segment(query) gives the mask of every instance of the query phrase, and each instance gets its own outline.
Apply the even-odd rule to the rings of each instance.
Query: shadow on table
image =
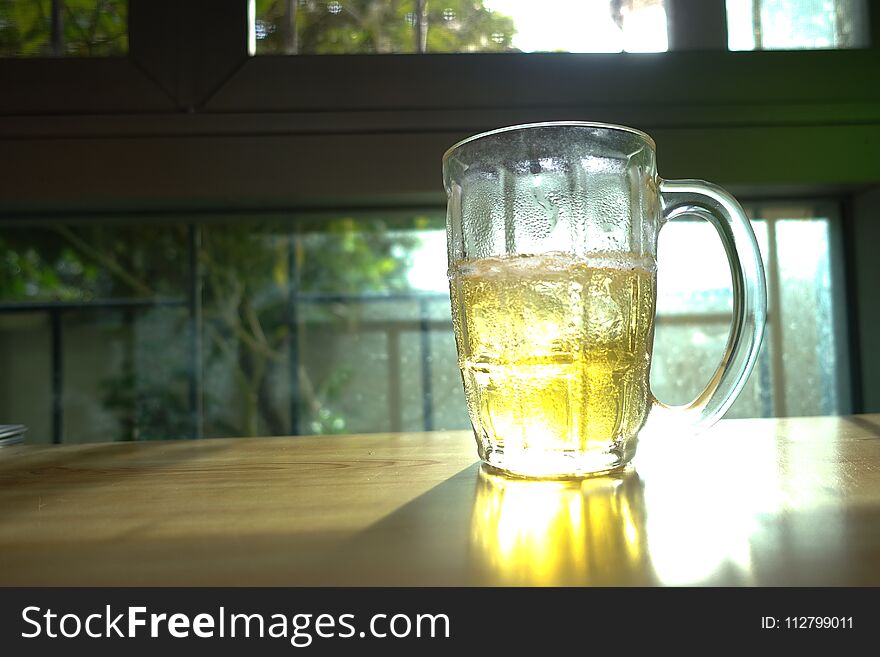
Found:
[[[860,416],[849,416],[842,418],[843,422],[854,425],[870,434],[873,437],[880,438],[880,420],[875,420]]]
[[[146,479],[172,470],[184,476],[205,471],[204,465],[186,465],[191,462],[197,463],[209,456],[214,456],[230,447],[229,441],[220,440],[104,443],[55,449],[32,449],[27,446],[18,446],[5,449],[0,454],[0,520],[18,514],[29,514],[49,499],[63,497],[67,491],[81,491],[87,488],[112,488],[122,482]]]

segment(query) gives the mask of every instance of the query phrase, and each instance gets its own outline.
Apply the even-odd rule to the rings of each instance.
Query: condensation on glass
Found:
[[[28,424],[27,442],[51,442],[55,434],[63,442],[253,435],[468,428],[449,310],[444,218],[441,213],[393,213],[389,211],[250,221],[183,226],[127,219],[124,224],[51,222],[0,226],[0,356],[6,375],[0,378],[0,424]],[[768,329],[754,373],[726,417],[835,414],[849,412],[844,331],[834,329],[845,314],[833,246],[837,216],[834,205],[792,202],[747,204],[770,283]],[[650,386],[667,403],[684,403],[702,389],[724,351],[731,310],[730,274],[713,229],[702,221],[671,222],[660,232],[657,316]]]
[[[759,50],[845,49],[865,47],[869,44],[866,0],[727,0],[728,48],[735,51]]]
[[[656,52],[668,49],[667,20],[664,0],[487,0],[402,0],[394,3],[383,0],[256,0],[254,31],[257,54],[339,54],[529,52]]]
[[[0,57],[93,57],[125,55],[128,50],[128,0],[0,0]]]

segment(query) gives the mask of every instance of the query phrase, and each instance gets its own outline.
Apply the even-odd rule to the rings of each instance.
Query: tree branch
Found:
[[[146,296],[155,296],[155,292],[147,285],[129,273],[111,256],[90,245],[78,236],[67,226],[57,226],[53,229],[76,248],[92,259],[100,264],[139,294]]]

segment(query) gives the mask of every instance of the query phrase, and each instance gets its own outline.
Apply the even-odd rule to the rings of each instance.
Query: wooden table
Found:
[[[687,585],[880,585],[880,415],[851,417],[724,421],[702,437],[643,442],[634,469],[616,477],[593,478],[579,483],[510,481],[481,473],[470,433],[452,432],[131,443],[51,447],[21,446],[0,450],[0,585]]]

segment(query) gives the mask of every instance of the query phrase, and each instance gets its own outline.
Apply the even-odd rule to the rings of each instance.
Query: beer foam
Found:
[[[655,273],[657,268],[655,257],[648,255],[638,255],[629,253],[601,252],[580,256],[559,252],[550,252],[542,254],[521,254],[510,256],[496,256],[462,261],[455,264],[448,270],[448,277],[462,276],[487,277],[515,274],[526,276],[540,274],[569,272],[574,268],[605,269],[628,271],[639,269],[651,274]]]

